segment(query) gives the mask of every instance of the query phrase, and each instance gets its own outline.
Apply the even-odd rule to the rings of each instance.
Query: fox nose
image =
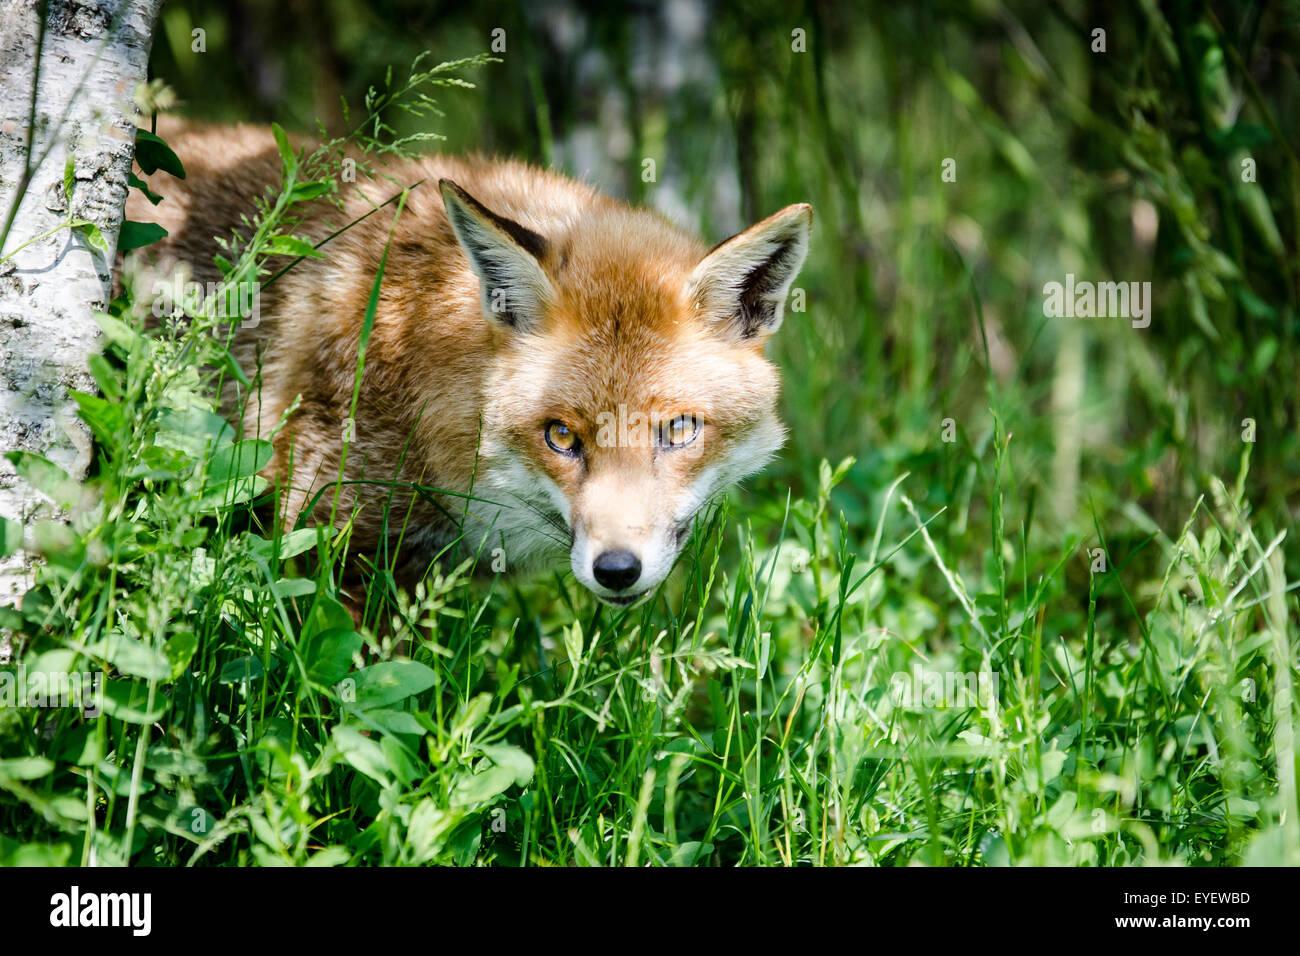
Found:
[[[633,585],[640,578],[642,567],[639,558],[629,550],[612,550],[603,552],[596,557],[593,563],[593,573],[596,580],[600,585],[611,590],[623,590]]]

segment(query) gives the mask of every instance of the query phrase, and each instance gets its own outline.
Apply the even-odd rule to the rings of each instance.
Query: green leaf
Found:
[[[179,158],[161,138],[148,130],[139,129],[136,134],[135,149],[135,161],[146,174],[151,174],[160,169],[180,179],[186,178],[185,170]]]
[[[505,745],[482,746],[481,751],[496,765],[509,770],[514,774],[514,782],[520,786],[526,785],[531,779],[535,769],[534,759],[518,747]]]
[[[290,255],[300,257],[308,257],[323,258],[323,253],[319,252],[312,244],[296,237],[285,235],[277,235],[270,238],[264,247],[263,251],[271,255]]]
[[[75,533],[69,525],[59,520],[38,520],[32,526],[32,539],[35,551],[51,562],[70,569],[82,563],[86,557],[85,541]]]
[[[116,371],[100,353],[92,353],[87,360],[87,364],[99,388],[106,398],[114,402],[120,401],[122,394],[120,381]]]
[[[109,255],[112,251],[107,241],[97,226],[93,223],[83,221],[74,224],[74,227],[82,232],[88,244],[94,249],[105,255]]]
[[[325,530],[313,527],[299,529],[287,532],[274,539],[265,539],[252,534],[248,535],[250,553],[269,562],[276,559],[283,561],[312,549],[316,544],[320,531]]]
[[[434,686],[437,681],[436,675],[428,666],[412,661],[391,661],[373,665],[356,672],[357,690],[356,707],[361,710],[373,708],[383,708],[420,693]]]
[[[329,630],[314,636],[307,642],[304,657],[304,665],[311,680],[324,685],[334,685],[352,669],[354,655],[361,650],[365,639],[349,627]]]
[[[326,180],[297,183],[290,192],[289,198],[290,202],[299,202],[316,198],[330,191],[333,186],[332,182]]]
[[[377,742],[365,736],[353,727],[342,725],[334,727],[332,741],[336,749],[346,762],[359,772],[385,786],[390,782],[387,770],[388,765],[382,750]]]
[[[450,796],[452,805],[459,807],[473,807],[488,803],[507,789],[515,782],[515,772],[510,768],[492,764],[479,773],[460,777],[454,785]]]
[[[97,324],[109,340],[129,352],[141,341],[140,336],[120,319],[103,312],[95,312],[94,317]]]
[[[237,684],[259,679],[264,675],[265,671],[261,662],[257,657],[248,655],[229,662],[221,668],[217,678],[218,684]]]
[[[128,478],[173,479],[179,477],[187,468],[189,457],[174,449],[165,448],[157,445],[152,445],[140,450],[137,461],[123,470],[122,474]]]
[[[62,468],[41,456],[25,451],[12,451],[5,456],[14,466],[19,475],[33,487],[61,506],[69,506],[79,498],[79,483],[73,480]]]
[[[671,859],[673,867],[688,867],[697,865],[713,852],[713,844],[696,841],[691,841],[678,844],[673,850]]]
[[[1277,317],[1276,309],[1260,298],[1243,285],[1237,288],[1237,297],[1242,306],[1254,318],[1267,321],[1274,321]]]
[[[119,252],[127,252],[156,242],[166,237],[169,233],[162,226],[155,223],[140,222],[126,219],[122,224],[118,240],[117,248]]]
[[[73,155],[69,154],[66,160],[63,175],[63,186],[64,196],[70,206],[73,199],[75,184],[75,161]]]
[[[242,367],[232,353],[227,349],[221,349],[221,359],[224,367],[229,374],[242,386],[247,387],[251,386],[251,381],[243,370]]]
[[[469,734],[485,719],[492,705],[492,695],[487,692],[481,692],[462,706],[460,714],[449,735],[453,740]]]
[[[317,586],[316,582],[310,579],[298,578],[285,578],[275,582],[272,588],[273,593],[277,596],[283,598],[298,597],[315,593]]]
[[[351,853],[345,846],[337,845],[331,845],[317,852],[307,859],[303,865],[307,867],[334,867],[346,865],[351,858]]]
[[[96,439],[105,445],[116,446],[118,436],[126,428],[125,417],[121,406],[96,396],[70,390],[71,395],[78,405],[80,417],[90,428]]]
[[[234,443],[220,450],[210,459],[207,471],[209,487],[224,484],[232,480],[251,476],[262,470],[270,462],[273,452],[272,444],[268,441],[257,439],[250,439]]]
[[[283,164],[283,169],[286,180],[292,171],[297,169],[297,158],[290,144],[286,133],[278,123],[272,123],[272,130]]]
[[[472,865],[478,854],[482,838],[482,826],[478,817],[471,817],[459,826],[453,833],[447,843],[452,852],[452,861],[455,866],[466,867]]]
[[[0,867],[63,867],[68,865],[72,852],[71,847],[65,843],[43,843],[19,844],[0,835]]]
[[[409,825],[406,834],[406,846],[410,852],[414,863],[424,863],[434,858],[441,849],[449,831],[455,826],[460,815],[441,808],[429,797],[424,797],[411,812]]]
[[[148,687],[145,682],[134,680],[105,680],[103,684],[104,702],[104,710],[109,716],[127,723],[138,724],[149,724],[157,721],[165,714],[169,703],[168,697],[160,692],[155,694],[153,710],[148,708]]]
[[[203,511],[233,508],[244,504],[263,494],[270,485],[268,480],[260,476],[252,476],[223,483],[205,492],[195,503],[196,508]]]
[[[352,617],[339,601],[325,591],[319,591],[303,625],[302,635],[305,640],[328,631],[337,630],[352,630],[354,623]]]
[[[0,516],[0,558],[7,557],[21,548],[23,544],[23,529],[21,524],[8,518]]]
[[[55,764],[45,757],[31,756],[0,760],[0,778],[25,781],[40,779],[53,771]]]
[[[120,633],[112,633],[102,640],[87,646],[91,653],[102,658],[123,674],[154,680],[171,680],[172,666],[163,650],[151,647],[140,641]]]
[[[175,680],[184,673],[198,646],[198,637],[192,632],[186,631],[175,635],[165,644],[164,651],[170,666],[170,679]]]
[[[367,721],[371,721],[382,729],[385,733],[418,736],[423,736],[424,728],[414,715],[405,711],[389,709],[366,710]]]
[[[136,188],[154,205],[159,204],[163,197],[150,189],[149,185],[134,174],[134,172],[128,172],[128,182],[129,186]]]
[[[92,723],[84,723],[64,734],[57,747],[52,753],[59,762],[84,767],[96,764],[103,760],[105,755],[104,744]]]

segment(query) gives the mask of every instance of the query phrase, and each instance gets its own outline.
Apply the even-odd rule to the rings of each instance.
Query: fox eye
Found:
[[[562,454],[574,454],[579,446],[578,436],[566,425],[558,421],[552,421],[546,425],[544,433],[545,440],[551,449]]]
[[[679,447],[691,443],[698,435],[700,428],[699,420],[693,415],[685,414],[677,416],[666,423],[661,430],[661,444],[667,447]]]

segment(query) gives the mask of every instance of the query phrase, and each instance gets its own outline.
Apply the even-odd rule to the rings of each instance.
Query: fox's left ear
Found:
[[[688,283],[688,295],[709,321],[744,339],[763,340],[780,326],[787,294],[806,257],[813,212],[811,205],[798,204],[789,206],[714,247],[694,269]]]

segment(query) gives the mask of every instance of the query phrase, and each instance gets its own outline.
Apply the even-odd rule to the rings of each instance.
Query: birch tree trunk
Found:
[[[161,0],[0,0],[0,244],[0,382],[0,453],[23,449],[45,456],[79,479],[84,477],[92,452],[89,434],[69,407],[67,389],[95,390],[86,362],[99,334],[92,310],[105,308],[111,294],[111,267],[125,202],[133,154],[134,117],[131,99],[136,86],[145,79],[151,38]],[[0,458],[0,515],[28,526],[34,518],[54,515],[54,507],[16,475],[10,462]],[[0,561],[0,607],[15,603],[30,583],[32,559],[21,551]],[[83,231],[58,227],[70,214],[63,177],[68,157],[74,161],[71,215],[94,224],[107,244],[107,253],[91,247]],[[52,234],[15,252],[23,243],[53,230]]]

